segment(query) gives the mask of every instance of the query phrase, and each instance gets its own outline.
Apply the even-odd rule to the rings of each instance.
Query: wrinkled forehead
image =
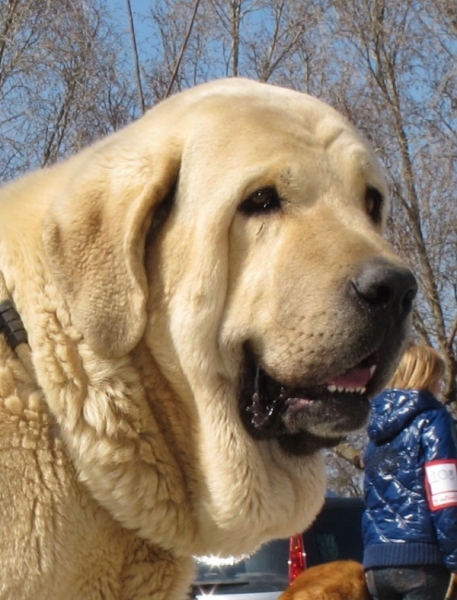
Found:
[[[369,143],[353,126],[331,107],[313,97],[274,86],[267,86],[266,94],[249,91],[212,94],[202,98],[188,111],[187,125],[189,129],[185,144],[192,155],[205,156],[209,163],[218,163],[220,169],[237,168],[241,171],[245,169],[280,168],[281,163],[286,170],[289,166],[295,170],[306,169],[311,176],[332,172],[365,179],[368,184],[376,187],[386,195],[386,186],[381,167]]]

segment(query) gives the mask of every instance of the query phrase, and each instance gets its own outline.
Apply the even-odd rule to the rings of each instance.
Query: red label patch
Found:
[[[451,459],[440,460],[432,461],[425,464],[425,481],[429,508],[433,511],[452,506],[457,506],[457,460]]]

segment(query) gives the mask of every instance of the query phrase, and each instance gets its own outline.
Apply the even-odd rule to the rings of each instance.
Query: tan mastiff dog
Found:
[[[0,347],[0,598],[10,600],[184,600],[193,571],[193,555],[215,553],[223,555],[250,552],[267,539],[287,536],[308,527],[323,503],[326,472],[319,451],[365,423],[371,396],[380,391],[392,371],[407,330],[416,281],[381,238],[388,193],[381,170],[367,143],[346,120],[324,103],[298,92],[235,78],[202,85],[160,103],[138,121],[58,165],[4,186],[0,191],[0,269],[5,279]],[[28,335],[31,366],[22,361],[15,344],[19,317]]]

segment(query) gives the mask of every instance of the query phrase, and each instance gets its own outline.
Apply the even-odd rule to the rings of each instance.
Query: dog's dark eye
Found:
[[[366,190],[365,197],[365,204],[366,210],[368,214],[374,223],[379,224],[382,219],[382,212],[384,200],[383,195],[376,188],[368,186]]]
[[[257,190],[241,203],[239,210],[246,215],[250,215],[262,213],[262,214],[274,211],[280,210],[281,206],[281,199],[275,187],[265,187]]]

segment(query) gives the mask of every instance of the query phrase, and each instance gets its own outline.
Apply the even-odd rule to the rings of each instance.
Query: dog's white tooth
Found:
[[[370,371],[370,377],[372,377],[377,367],[377,365],[372,365],[374,366],[370,367],[369,373]]]
[[[338,392],[344,392],[345,390],[345,388],[344,387],[340,387],[340,386],[336,389],[338,389]]]
[[[328,385],[327,388],[329,392],[333,393],[337,390],[336,386],[332,384],[333,385]]]
[[[354,393],[355,392],[355,388],[348,388],[347,387],[346,392],[350,393]]]

